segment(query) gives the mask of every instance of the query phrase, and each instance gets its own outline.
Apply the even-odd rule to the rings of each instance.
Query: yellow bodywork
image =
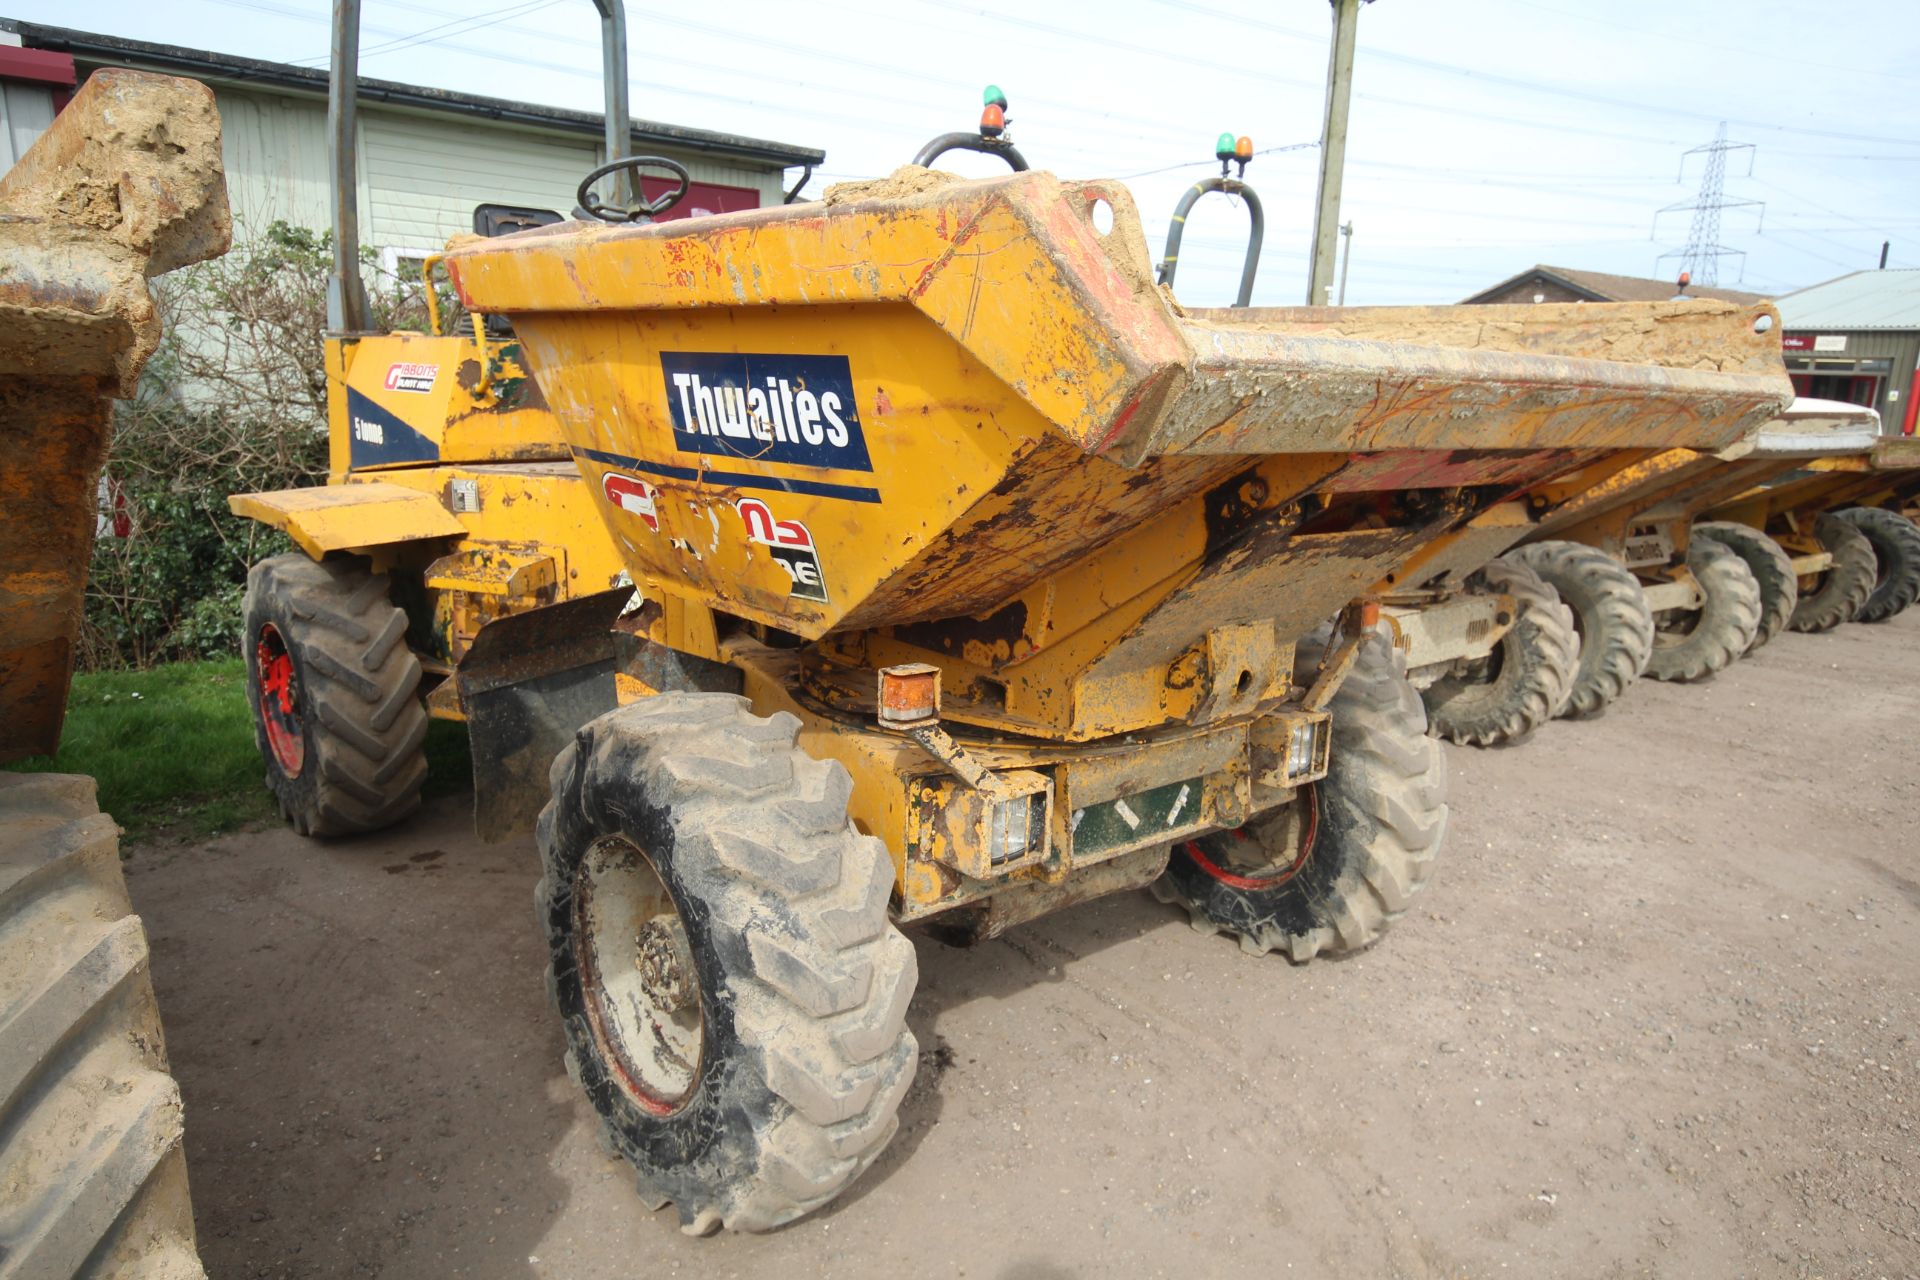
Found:
[[[1796,548],[1812,550],[1817,546],[1810,536],[1814,520],[1824,511],[1851,505],[1898,507],[1920,495],[1920,437],[1882,437],[1864,454],[1813,459],[1741,490],[1713,511],[1714,518],[1740,521],[1796,540]]]
[[[980,726],[1078,740],[1240,710],[1283,692],[1292,640],[1391,572],[1420,544],[1474,513],[1457,505],[1398,528],[1291,529],[1222,566],[1209,505],[1290,523],[1320,497],[1513,480],[1603,449],[1731,443],[1787,397],[1776,348],[1753,331],[1765,309],[1706,303],[1627,308],[1491,308],[1465,325],[1451,310],[1183,312],[1153,286],[1130,200],[1120,187],[1027,175],[807,206],[642,228],[556,227],[455,249],[447,264],[467,305],[510,315],[576,460],[609,496],[601,503],[623,555],[660,603],[658,640],[704,609],[797,635],[853,670],[893,661],[933,661],[947,672],[951,716]],[[830,376],[843,431],[791,448],[779,402],[699,404],[702,367],[751,397],[764,383],[749,360],[768,371],[770,392]],[[1600,355],[1633,345],[1666,363],[1629,365]],[[1089,214],[1103,200],[1115,210],[1114,231],[1102,237]]]
[[[326,342],[329,381],[330,483],[324,486],[231,496],[229,509],[283,531],[311,557],[341,552],[368,556],[375,568],[418,585],[409,603],[415,624],[409,637],[428,671],[452,672],[484,626],[501,617],[620,587],[632,582],[589,492],[511,339],[402,332]],[[444,718],[462,717],[457,696],[430,698],[429,712]]]
[[[1154,848],[1283,803],[1302,780],[1273,763],[1313,720],[1295,678],[1295,646],[1346,606],[1414,573],[1467,572],[1526,533],[1534,516],[1514,494],[1583,465],[1733,444],[1790,397],[1766,308],[1705,301],[1638,306],[1185,311],[1156,287],[1132,202],[1122,187],[1028,174],[984,182],[923,178],[838,192],[828,202],[641,227],[561,225],[455,247],[445,262],[468,310],[511,320],[513,338],[397,334],[331,345],[335,489],[369,501],[302,508],[282,494],[235,499],[314,548],[357,550],[414,581],[433,604],[426,656],[450,671],[492,620],[633,581],[645,603],[619,625],[642,659],[620,670],[624,695],[645,696],[648,653],[729,672],[759,713],[793,713],[804,749],[850,769],[853,819],[894,851],[902,916],[925,917],[1017,884],[1052,887],[1091,867],[1115,884],[1150,871]],[[943,718],[992,776],[1044,777],[1052,803],[1049,855],[981,875],[980,813],[948,763],[874,721],[876,668],[913,662],[939,669]],[[406,536],[373,536],[381,502],[423,517]],[[362,542],[318,520],[358,506],[366,512]],[[434,695],[436,714],[459,714],[459,697]]]
[[[1295,644],[1349,602],[1406,573],[1467,572],[1532,527],[1528,509],[1498,495],[1602,459],[1640,460],[1677,445],[1719,450],[1767,419],[1790,396],[1765,309],[1700,302],[1651,306],[1185,312],[1154,287],[1132,203],[1121,187],[1027,174],[1004,180],[869,186],[818,204],[649,227],[558,226],[454,249],[447,266],[467,306],[510,317],[565,442],[647,602],[629,627],[638,638],[737,670],[755,710],[795,714],[808,752],[842,761],[854,776],[853,818],[895,852],[902,916],[923,917],[1006,887],[1134,858],[1148,844],[1239,821],[1288,794],[1262,760],[1296,723]],[[913,742],[872,724],[874,670],[908,662],[940,669],[945,722],[972,730],[968,749],[993,772],[1045,772],[1054,787],[1052,858],[988,880],[951,816],[954,777]],[[1104,804],[1168,813],[1135,840],[1099,838]],[[1104,201],[1115,227],[1102,236],[1090,215]]]
[[[356,551],[416,540],[460,537],[467,531],[448,509],[427,492],[378,481],[365,481],[349,486],[328,486],[236,495],[228,499],[231,512],[285,532],[315,560],[335,551]]]
[[[452,461],[470,463],[566,458],[539,390],[522,366],[517,342],[491,339],[478,348],[471,337],[399,332],[328,342],[330,478],[337,483],[351,472]]]

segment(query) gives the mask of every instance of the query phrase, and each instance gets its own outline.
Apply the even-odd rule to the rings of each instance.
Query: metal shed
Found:
[[[1787,367],[1798,394],[1868,405],[1879,410],[1886,434],[1914,434],[1920,402],[1920,269],[1863,270],[1784,296],[1777,303],[1782,316]]]

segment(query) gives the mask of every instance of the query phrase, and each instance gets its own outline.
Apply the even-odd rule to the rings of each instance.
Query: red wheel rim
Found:
[[[1319,819],[1318,786],[1307,786],[1305,794],[1306,820],[1299,844],[1299,850],[1291,864],[1273,874],[1264,876],[1243,876],[1227,870],[1214,862],[1202,849],[1197,838],[1184,841],[1183,848],[1196,866],[1211,878],[1238,889],[1253,891],[1270,890],[1284,885],[1297,876],[1309,861],[1317,835]],[[1223,833],[1231,837],[1249,841],[1254,838],[1242,827]]]
[[[304,767],[305,751],[304,721],[298,709],[297,682],[294,666],[284,639],[274,624],[263,624],[257,639],[255,658],[257,697],[264,733],[275,763],[287,778],[297,778]]]

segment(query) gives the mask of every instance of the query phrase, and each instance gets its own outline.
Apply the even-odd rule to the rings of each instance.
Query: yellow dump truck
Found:
[[[238,500],[282,523],[308,553],[263,562],[251,578],[248,644],[268,770],[312,830],[353,829],[405,812],[419,785],[418,637],[444,616],[407,606],[461,545],[479,569],[557,598],[577,573],[560,518],[600,521],[618,559],[577,566],[593,593],[485,624],[427,699],[469,718],[483,805],[504,821],[532,809],[509,795],[542,778],[540,917],[575,1074],[651,1198],[676,1204],[688,1229],[773,1227],[836,1196],[885,1145],[915,1057],[903,1016],[916,976],[903,924],[968,941],[1096,895],[1150,884],[1205,928],[1298,960],[1372,943],[1429,877],[1446,819],[1441,755],[1380,622],[1376,588],[1459,529],[1512,540],[1512,494],[1602,451],[1725,447],[1774,414],[1789,395],[1783,373],[1748,350],[1755,316],[1708,302],[1663,313],[1662,364],[1620,363],[1591,354],[1648,324],[1646,308],[1514,309],[1404,313],[1350,337],[1294,313],[1181,310],[1159,289],[1125,188],[1031,173],[970,183],[911,167],[885,182],[836,188],[825,202],[660,225],[561,224],[457,246],[446,259],[464,307],[509,324],[565,455],[351,469],[327,489]],[[339,346],[347,386],[404,364],[375,339]],[[503,507],[531,534],[529,547],[472,545]],[[1419,580],[1483,565],[1466,538]],[[544,515],[530,470],[581,500]]]
[[[1920,496],[1920,439],[1875,434],[1867,449],[1809,459],[1801,466],[1776,470],[1710,511],[1720,538],[1755,564],[1772,565],[1769,578],[1778,578],[1783,558],[1794,575],[1794,606],[1791,625],[1800,630],[1825,631],[1845,621],[1882,622],[1899,614],[1920,599],[1920,529],[1901,508]],[[1859,413],[1879,424],[1873,410],[1854,410]]]
[[[1916,488],[1920,456],[1911,443],[1880,436],[1878,415],[1860,406],[1802,398],[1748,439],[1718,452],[1677,448],[1638,460],[1602,459],[1535,488],[1526,497],[1538,512],[1530,543],[1514,554],[1532,564],[1574,609],[1584,641],[1569,709],[1588,714],[1612,701],[1639,674],[1680,682],[1710,676],[1784,629],[1824,631],[1856,617],[1874,621],[1898,613],[1920,593],[1920,530],[1898,511],[1879,507]]]
[[[285,529],[301,550],[257,564],[249,579],[245,644],[267,777],[292,822],[316,836],[374,829],[417,805],[427,715],[464,718],[473,748],[477,821],[493,837],[533,827],[544,865],[535,900],[568,1064],[651,1202],[674,1204],[687,1230],[772,1228],[831,1201],[885,1146],[917,1057],[904,1017],[917,977],[904,926],[965,943],[1099,895],[1149,886],[1203,929],[1297,961],[1374,942],[1430,877],[1447,822],[1443,762],[1405,664],[1479,653],[1515,626],[1517,598],[1462,585],[1532,527],[1525,491],[1601,457],[1727,448],[1790,399],[1770,310],[1717,303],[1364,311],[1187,310],[1159,288],[1127,189],[1031,172],[969,182],[919,166],[781,208],[651,224],[661,205],[587,190],[639,157],[589,174],[574,219],[452,245],[443,261],[473,334],[367,334],[355,326],[351,209],[339,213],[329,485],[234,498],[234,509]],[[351,59],[334,65],[335,120],[351,113]],[[1412,619],[1460,605],[1450,631]]]
[[[1535,513],[1527,544],[1514,555],[1531,565],[1573,609],[1583,641],[1568,710],[1589,715],[1613,701],[1639,674],[1680,682],[1712,675],[1789,624],[1807,630],[1820,605],[1815,600],[1801,608],[1787,556],[1770,539],[1744,536],[1740,527],[1704,517],[1736,494],[1807,467],[1842,466],[1873,448],[1878,422],[1871,409],[1802,399],[1750,436],[1722,450],[1679,448],[1637,458],[1622,456],[1597,460],[1530,490],[1525,501]]]
[[[1556,715],[1597,713],[1645,669],[1654,649],[1654,621],[1639,580],[1622,565],[1625,511],[1648,508],[1674,471],[1753,451],[1752,432],[1721,451],[1688,445],[1694,425],[1669,417],[1651,432],[1664,433],[1668,448],[1621,445],[1564,450],[1554,466],[1506,471],[1501,457],[1491,454],[1457,473],[1492,499],[1486,509],[1428,542],[1409,563],[1374,588],[1414,682],[1422,688],[1434,732],[1453,741],[1485,746],[1515,740]],[[1511,308],[1484,318],[1467,309],[1368,308],[1351,310],[1302,308],[1264,313],[1307,332],[1363,342],[1419,333],[1436,342],[1542,353],[1774,379],[1784,402],[1776,318],[1770,306],[1687,302],[1595,309],[1579,304]],[[1611,554],[1589,546],[1540,540],[1591,518],[1597,509],[1622,517],[1594,532]],[[1670,565],[1671,541],[1657,563],[1636,561],[1654,591],[1670,579],[1691,582],[1684,565]],[[1660,670],[1679,670],[1684,655],[1661,642]],[[1685,623],[1671,620],[1663,630],[1685,631]]]
[[[1552,588],[1518,557],[1497,554],[1525,538],[1540,511],[1509,503],[1501,510],[1434,540],[1421,553],[1425,574],[1401,573],[1375,587],[1390,637],[1426,707],[1430,733],[1466,745],[1489,746],[1518,741],[1565,709],[1580,655],[1573,614]],[[1197,202],[1216,191],[1239,199],[1248,210],[1249,232],[1235,308],[1249,308],[1264,236],[1264,212],[1257,193],[1243,179],[1254,150],[1250,139],[1223,132],[1214,146],[1221,173],[1196,183],[1183,193],[1172,216],[1156,280],[1169,291],[1176,280],[1186,220]],[[1264,321],[1335,337],[1361,337],[1370,331],[1398,336],[1433,321],[1433,312],[1307,308],[1263,309]],[[1553,346],[1563,354],[1605,354],[1604,349],[1581,349],[1581,326],[1568,324],[1569,314],[1533,313],[1551,323]],[[1584,336],[1612,338],[1610,327],[1602,325]],[[1548,326],[1535,323],[1533,341],[1539,343]],[[1500,484],[1495,467],[1483,479]],[[1662,349],[1654,358],[1672,358],[1676,352]]]
[[[147,278],[223,253],[231,235],[212,93],[193,81],[108,69],[88,78],[48,129],[0,180],[0,538],[0,765],[57,750],[80,627],[86,570],[98,520],[97,482],[110,440],[113,399],[129,395],[162,334]],[[27,1277],[200,1277],[183,1148],[182,1099],[171,1075],[147,966],[147,936],[126,895],[116,823],[98,810],[93,779],[59,774],[0,772],[0,1275]]]

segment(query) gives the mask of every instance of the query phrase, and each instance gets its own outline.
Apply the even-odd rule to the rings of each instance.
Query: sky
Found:
[[[1920,267],[1920,0],[1375,0],[1360,15],[1342,219],[1354,224],[1348,305],[1454,302],[1536,263],[1671,278],[1693,213],[1659,210],[1696,199],[1708,144],[1721,122],[1746,149],[1727,153],[1726,198],[1760,202],[1722,211],[1719,243],[1746,255],[1718,259],[1719,284],[1775,296],[1878,263],[1882,241],[1891,241],[1889,266]],[[1156,260],[1174,204],[1188,184],[1217,170],[1211,151],[1220,131],[1249,135],[1261,154],[1246,172],[1267,213],[1256,305],[1304,302],[1331,18],[1327,0],[1024,0],[988,6],[973,0],[627,0],[632,115],[817,147],[828,159],[807,188],[892,171],[935,134],[976,125],[982,85],[997,83],[1009,97],[1010,134],[1033,165],[1069,178],[1124,178],[1135,195]],[[601,107],[597,13],[587,0],[363,0],[363,75],[597,111]],[[317,67],[326,65],[330,0],[0,0],[4,16]],[[1176,292],[1194,306],[1231,302],[1245,248],[1246,209],[1217,193],[1202,200],[1188,223]],[[951,155],[940,166],[982,175],[999,167],[987,157]]]

